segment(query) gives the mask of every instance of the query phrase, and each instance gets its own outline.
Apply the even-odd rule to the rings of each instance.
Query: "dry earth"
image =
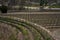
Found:
[[[23,40],[23,36],[21,32],[15,28],[11,26],[4,23],[0,23],[0,40],[18,40],[16,39],[21,40]]]

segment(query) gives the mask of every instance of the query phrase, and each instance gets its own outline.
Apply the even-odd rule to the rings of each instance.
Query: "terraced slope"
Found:
[[[23,37],[24,39],[22,32],[21,34],[21,30],[20,32],[19,30],[15,28],[10,25],[5,24],[7,23],[1,23],[0,21],[0,40],[14,40],[18,39],[19,40],[23,40]],[[16,36],[16,34],[17,34],[17,35]],[[20,39],[20,37],[21,37],[21,38]]]
[[[16,14],[7,14],[3,16],[14,16],[14,17],[18,17],[33,22],[33,23],[36,23],[43,26],[43,27],[45,27],[45,28],[49,28],[49,27],[59,27],[60,26],[60,14],[57,13],[55,15],[54,12],[50,14],[50,13],[45,13],[43,14],[43,13],[39,14],[40,12],[38,13],[37,11],[36,13],[34,12],[31,13],[30,15],[29,13],[26,12],[27,14],[23,14],[23,13],[19,14],[16,13]],[[34,13],[35,13],[35,14]]]
[[[5,36],[9,36],[5,38],[5,40],[55,40],[52,36],[51,33],[46,29],[45,28],[39,25],[32,23],[16,17],[11,17],[11,16],[0,16],[0,22],[2,24],[3,23],[4,25],[7,25],[6,27],[5,26],[2,26],[5,27],[5,28],[1,28],[1,30],[5,30],[5,31],[0,31],[2,35],[3,34],[3,37],[1,35],[0,40],[3,40],[4,38],[3,37]],[[6,31],[8,29],[8,30],[12,30],[10,32]],[[11,34],[10,36],[8,35],[8,33]],[[0,27],[2,27],[1,25]],[[11,26],[11,29],[10,26]],[[17,32],[17,31],[19,31]],[[21,35],[19,36],[19,35]],[[8,26],[8,27],[7,26]],[[6,29],[5,28],[6,28]],[[15,29],[14,28],[15,28]],[[14,29],[14,30],[13,29]],[[6,31],[6,32],[5,31]],[[2,32],[3,32],[3,33]],[[5,32],[5,33],[4,33]],[[7,32],[8,32],[8,33]],[[15,32],[16,32],[16,33]],[[8,38],[9,37],[9,38]],[[2,39],[3,38],[3,39]]]

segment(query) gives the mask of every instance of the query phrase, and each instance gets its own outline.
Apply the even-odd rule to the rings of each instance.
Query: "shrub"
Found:
[[[1,12],[3,13],[7,13],[7,8],[8,10],[7,6],[2,5],[0,8]]]

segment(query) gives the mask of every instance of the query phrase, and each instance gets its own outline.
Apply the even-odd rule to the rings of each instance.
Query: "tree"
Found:
[[[43,11],[44,6],[46,6],[48,2],[46,1],[48,0],[40,0],[40,11]]]
[[[40,0],[40,11],[43,11],[44,4],[44,0]]]
[[[40,0],[40,6],[43,6],[44,4],[44,0]]]
[[[24,9],[25,1],[27,0],[21,0],[20,5],[20,10]]]

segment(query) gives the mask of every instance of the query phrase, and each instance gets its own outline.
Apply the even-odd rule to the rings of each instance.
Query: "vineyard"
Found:
[[[54,40],[54,39],[49,31],[43,27],[34,23],[27,21],[23,19],[17,18],[19,17],[7,16],[0,16],[0,33],[1,37],[0,35],[0,40]]]

